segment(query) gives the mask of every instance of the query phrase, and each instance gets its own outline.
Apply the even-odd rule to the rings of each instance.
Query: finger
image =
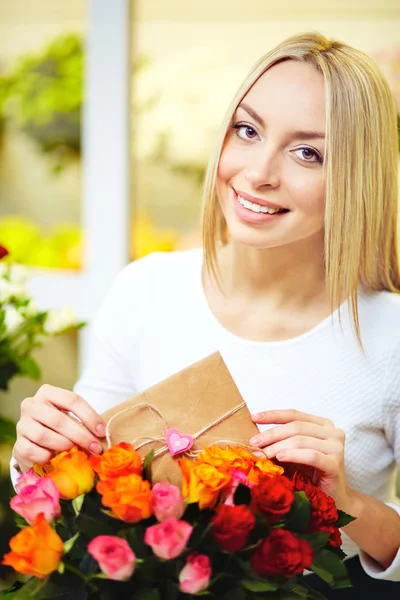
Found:
[[[94,410],[81,396],[70,391],[47,385],[43,385],[36,394],[37,399],[51,403],[61,409],[73,413],[95,436],[104,437],[105,433],[105,424],[101,417]]]
[[[266,446],[293,436],[302,435],[323,439],[335,438],[334,429],[321,426],[321,425],[308,422],[299,422],[295,421],[286,424],[271,428],[261,433],[250,439],[250,445],[261,446]]]
[[[72,444],[86,449],[92,453],[98,454],[102,452],[102,447],[97,438],[93,437],[92,433],[87,430],[85,426],[58,409],[48,406],[47,410],[43,410],[38,420],[41,425],[48,429],[61,435],[74,443]]]
[[[281,462],[291,462],[297,464],[305,465],[313,467],[322,472],[325,476],[334,477],[338,475],[339,469],[336,458],[329,455],[326,455],[316,450],[308,449],[293,449],[291,450],[286,450],[278,453],[276,458]]]
[[[69,451],[74,446],[74,442],[73,442],[62,435],[52,430],[47,428],[40,423],[29,418],[21,421],[17,424],[17,430],[18,436],[21,436],[27,439],[33,443],[46,449],[55,452]]]
[[[52,452],[33,443],[25,437],[20,437],[17,441],[14,447],[13,454],[14,457],[23,472],[31,468],[33,464],[37,464],[41,465],[46,464],[50,461],[53,456]]]
[[[295,421],[302,421],[324,426],[334,426],[331,420],[293,409],[289,409],[287,410],[269,410],[254,414],[252,416],[253,421],[259,424],[283,424]]]
[[[326,440],[305,436],[295,436],[276,443],[264,448],[264,451],[269,459],[276,457],[278,453],[288,450],[290,451],[296,449],[309,449],[316,450],[327,455],[342,455],[343,447],[340,443],[334,440]]]

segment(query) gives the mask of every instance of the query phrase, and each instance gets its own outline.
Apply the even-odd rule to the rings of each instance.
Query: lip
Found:
[[[258,212],[257,213],[247,209],[239,202],[237,193],[232,187],[232,198],[234,203],[234,207],[235,213],[237,217],[240,221],[248,224],[254,226],[262,226],[282,220],[290,212],[278,212],[273,214]],[[275,208],[276,204],[272,207]]]
[[[251,195],[241,191],[234,188],[232,188],[236,194],[244,199],[249,201],[261,205],[259,206],[264,206],[268,208],[277,209],[282,209],[289,210],[284,207],[257,197],[255,197]]]

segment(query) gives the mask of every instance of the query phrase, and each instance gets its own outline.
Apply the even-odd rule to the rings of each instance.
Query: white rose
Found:
[[[53,309],[48,311],[47,316],[44,323],[44,331],[49,335],[54,335],[60,333],[66,329],[75,326],[77,322],[75,311],[71,307],[67,307],[62,309]]]
[[[23,266],[19,264],[11,264],[9,274],[9,279],[11,283],[18,285],[26,283],[29,275],[28,270]]]
[[[27,298],[29,294],[27,289],[24,285],[12,283],[4,279],[0,279],[0,302],[6,302],[13,297],[19,299],[23,299]]]
[[[4,322],[6,327],[5,336],[6,337],[13,335],[17,330],[21,327],[25,320],[19,311],[13,306],[4,306],[5,313]]]
[[[29,317],[36,315],[39,311],[37,303],[35,299],[30,299],[29,304],[26,306],[25,311],[26,316]]]

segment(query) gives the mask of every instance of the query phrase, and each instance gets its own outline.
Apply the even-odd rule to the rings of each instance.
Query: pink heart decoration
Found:
[[[165,437],[169,452],[173,456],[187,451],[191,449],[194,443],[192,436],[184,434],[181,434],[179,430],[174,428],[170,428],[166,431],[166,435]]]

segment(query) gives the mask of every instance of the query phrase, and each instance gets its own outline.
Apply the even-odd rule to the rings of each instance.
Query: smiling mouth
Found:
[[[245,208],[255,213],[272,214],[270,215],[281,213],[286,213],[290,211],[288,209],[280,208],[273,208],[266,206],[247,200],[243,198],[237,193],[237,199],[240,204]]]

